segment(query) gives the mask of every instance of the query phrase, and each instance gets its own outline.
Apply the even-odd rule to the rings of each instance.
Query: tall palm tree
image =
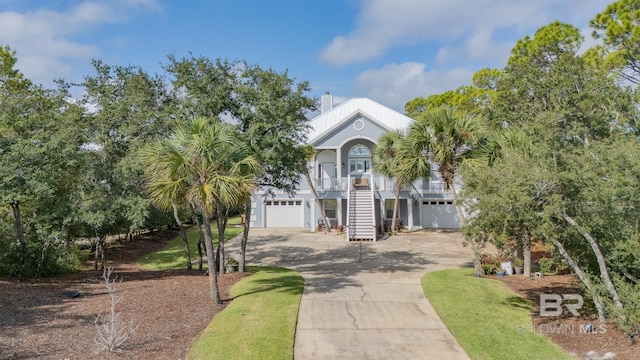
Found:
[[[428,177],[430,173],[430,163],[422,153],[420,148],[413,146],[403,132],[395,130],[385,133],[379,140],[374,152],[374,171],[386,177],[394,179],[395,183],[395,197],[391,228],[392,231],[396,229],[396,219],[398,214],[400,189],[404,185],[409,185],[419,178]]]
[[[218,287],[210,220],[215,212],[241,202],[248,197],[256,186],[250,171],[259,167],[254,158],[245,156],[235,136],[235,130],[230,125],[222,123],[217,119],[197,118],[176,126],[171,137],[145,146],[141,151],[141,159],[145,167],[145,174],[152,199],[157,206],[167,209],[179,199],[193,205],[202,216],[209,274],[211,298],[215,303],[221,303]]]
[[[471,115],[459,114],[448,108],[437,108],[420,114],[415,120],[410,129],[408,136],[410,142],[423,151],[430,160],[438,165],[438,170],[446,189],[451,192],[454,201],[456,205],[456,210],[461,226],[465,226],[466,222],[462,209],[459,203],[455,186],[455,179],[459,169],[465,160],[469,159],[472,152],[479,143],[481,135],[481,123],[477,117]],[[477,272],[482,273],[479,250],[474,241],[470,241],[470,246],[474,255],[474,266]]]

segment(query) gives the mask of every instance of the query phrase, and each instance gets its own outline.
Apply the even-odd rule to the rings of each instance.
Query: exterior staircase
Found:
[[[372,190],[365,186],[353,186],[350,191],[348,206],[349,218],[347,236],[349,241],[376,241],[376,229],[374,221],[374,208]]]

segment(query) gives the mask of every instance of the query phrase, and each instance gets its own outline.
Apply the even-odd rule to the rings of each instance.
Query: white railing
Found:
[[[428,189],[425,189],[425,192],[430,193],[443,193],[447,192],[445,184],[442,182],[429,182],[428,185]]]
[[[347,221],[345,235],[346,233],[346,240],[350,242],[351,223],[350,225],[351,217],[351,203],[350,205],[351,197],[351,175],[349,174],[347,178],[347,215],[346,217]]]
[[[372,185],[371,187],[370,185],[371,191],[370,190],[371,198],[371,206],[373,233],[373,237],[372,241],[376,241],[377,239],[377,235],[375,209],[375,194],[374,196],[375,191],[375,187]],[[374,184],[374,181],[373,174],[369,174],[370,176],[371,184]]]
[[[344,178],[322,178],[318,179],[314,179],[315,185],[317,191],[344,191],[348,190],[348,179]]]
[[[395,191],[396,183],[395,179],[391,179],[383,177],[379,177],[373,179],[375,190],[382,191]],[[412,190],[412,185],[402,185],[401,187],[401,191],[408,191]]]
[[[351,175],[349,174],[347,178],[326,178],[314,179],[315,186],[317,191],[349,191],[351,184]],[[444,182],[427,182],[428,186],[423,189],[418,188],[414,189],[412,185],[404,185],[401,187],[401,191],[409,191],[414,190],[418,192],[434,194],[446,193]],[[372,190],[381,191],[395,191],[395,180],[384,177],[373,177],[373,174],[369,174],[370,176]]]

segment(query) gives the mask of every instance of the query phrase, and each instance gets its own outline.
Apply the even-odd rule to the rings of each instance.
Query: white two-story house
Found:
[[[303,175],[300,188],[293,197],[277,191],[275,196],[262,193],[254,196],[250,221],[251,227],[300,227],[315,231],[322,222],[320,208],[324,210],[332,228],[344,227],[348,240],[376,240],[386,224],[390,224],[393,211],[395,182],[373,172],[373,151],[379,138],[386,132],[397,129],[406,130],[412,124],[412,119],[367,98],[353,98],[334,107],[332,95],[326,94],[322,96],[321,114],[311,120],[308,141],[317,151],[309,165],[310,172],[320,203],[316,204],[315,199]],[[436,167],[432,165],[431,177],[417,181],[401,189],[398,222],[402,228],[412,230],[427,228],[460,228],[452,198],[444,188]]]

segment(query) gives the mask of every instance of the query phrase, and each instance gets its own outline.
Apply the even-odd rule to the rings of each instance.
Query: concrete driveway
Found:
[[[458,232],[438,231],[421,231],[392,237],[376,242],[348,243],[343,236],[310,232],[299,229],[251,229],[247,253],[248,264],[279,266],[294,269],[306,280],[298,317],[294,354],[296,360],[314,359],[469,359],[435,312],[423,293],[420,280],[425,271],[457,267],[471,267],[471,251],[461,245],[461,236]],[[238,242],[233,241],[227,248],[235,258]]]

